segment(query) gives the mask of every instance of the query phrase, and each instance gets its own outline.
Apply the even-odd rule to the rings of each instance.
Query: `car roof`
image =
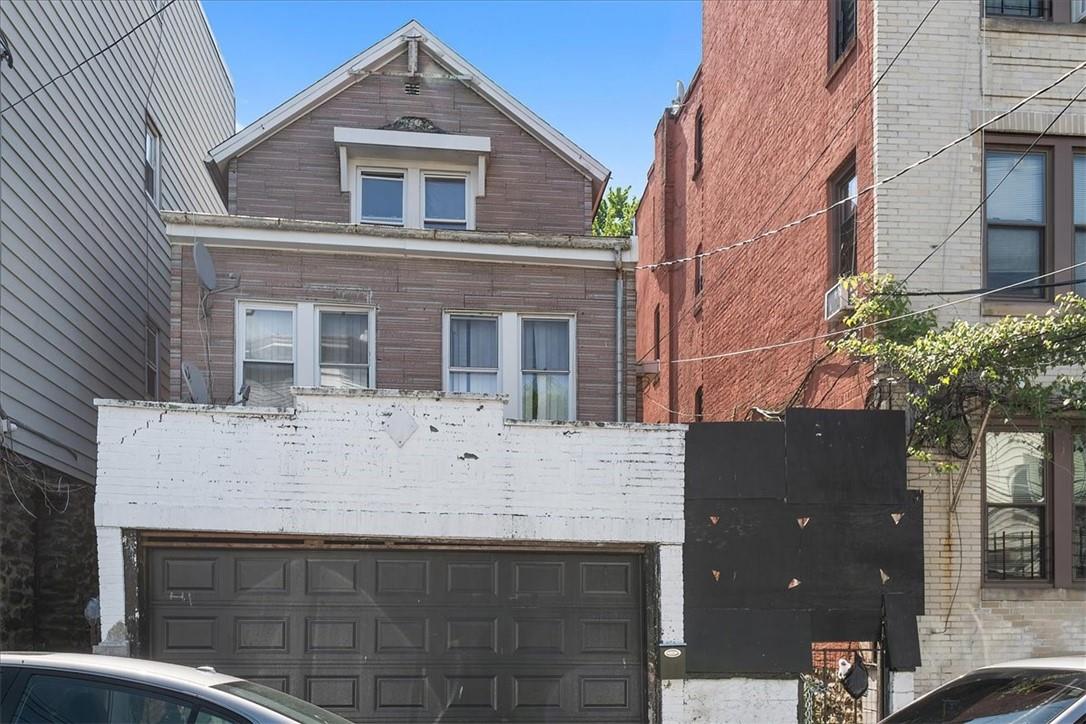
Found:
[[[36,667],[99,675],[120,677],[179,690],[190,690],[209,687],[240,680],[236,677],[210,671],[204,671],[191,667],[133,658],[90,654],[30,652],[0,652],[0,665]]]
[[[1086,653],[1055,657],[1026,659],[1010,661],[981,667],[981,670],[1016,668],[1039,669],[1066,669],[1086,672]]]

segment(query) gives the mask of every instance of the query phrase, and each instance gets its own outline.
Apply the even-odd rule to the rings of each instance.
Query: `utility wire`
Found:
[[[942,0],[936,0],[892,58],[886,68],[876,79],[863,96],[854,104],[852,112],[844,122],[838,126],[818,156],[806,169],[801,176],[791,187],[777,207],[767,216],[759,226],[763,229],[791,198],[802,183],[830,149],[839,139],[841,134],[855,118],[863,104],[873,93],[917,35]],[[652,354],[659,349],[659,344],[670,337],[682,322],[692,311],[693,306],[687,306],[659,339],[635,364],[640,364]],[[703,286],[702,292],[722,281],[726,276],[722,273]]]
[[[73,72],[116,46],[171,6],[176,0],[168,0],[166,3],[142,21],[107,45],[60,74],[50,79],[33,90],[22,96],[0,110],[0,114],[4,113],[19,105],[41,91],[69,75]]]
[[[907,292],[894,292],[878,294],[877,296],[915,297],[924,296],[958,296],[992,291],[991,288],[974,288],[974,289]],[[1086,277],[1057,282],[1053,282],[1017,287],[1016,290],[1029,290],[1054,288],[1086,284]]]
[[[893,181],[920,166],[938,157],[951,148],[971,138],[989,126],[1010,115],[1042,94],[1050,90],[1074,74],[1086,67],[1086,61],[1083,61],[1054,81],[1017,102],[1014,106],[996,115],[974,128],[964,135],[955,139],[902,169],[859,190],[854,194],[785,224],[740,241],[687,257],[637,266],[639,270],[668,267],[715,255],[751,244],[763,238],[777,234],[820,217],[845,204],[854,202],[861,196],[867,195],[879,187]]]
[[[988,201],[1039,142],[1044,138],[1057,122],[1074,104],[1086,90],[1085,84],[1052,119],[1049,123],[1021,154],[1016,160],[1012,166],[993,188],[987,192],[983,198],[961,222],[938,244],[904,277],[903,282],[907,282],[914,274],[942,248],[985,206]]]
[[[1086,260],[1075,264],[1001,287],[981,292],[961,299],[948,301],[940,304],[912,311],[891,317],[862,324],[852,328],[830,332],[799,339],[795,339],[757,347],[703,356],[670,360],[672,364],[713,360],[727,358],[776,349],[841,336],[905,319],[984,297],[996,293],[1009,290],[1051,276],[1086,266]]]

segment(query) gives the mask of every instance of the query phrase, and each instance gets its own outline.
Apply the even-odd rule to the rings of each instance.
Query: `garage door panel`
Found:
[[[207,665],[305,698],[357,722],[564,722],[610,722],[621,724],[644,721],[644,640],[640,557],[632,555],[424,550],[151,549],[148,554],[151,656],[192,666]]]

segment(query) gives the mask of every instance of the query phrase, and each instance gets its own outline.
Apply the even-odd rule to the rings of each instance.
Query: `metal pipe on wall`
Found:
[[[625,369],[625,281],[621,249],[615,248],[616,277],[615,282],[615,363],[616,385],[616,421],[621,422],[625,420],[625,387],[624,383]]]

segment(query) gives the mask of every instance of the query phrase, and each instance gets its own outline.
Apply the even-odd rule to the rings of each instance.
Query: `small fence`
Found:
[[[817,643],[812,646],[812,673],[802,675],[802,724],[873,724],[879,720],[879,670],[880,658],[877,645],[867,642],[855,643]],[[838,680],[838,660],[844,658],[851,662],[855,653],[859,653],[868,669],[869,685],[867,693],[858,700],[851,697]]]

